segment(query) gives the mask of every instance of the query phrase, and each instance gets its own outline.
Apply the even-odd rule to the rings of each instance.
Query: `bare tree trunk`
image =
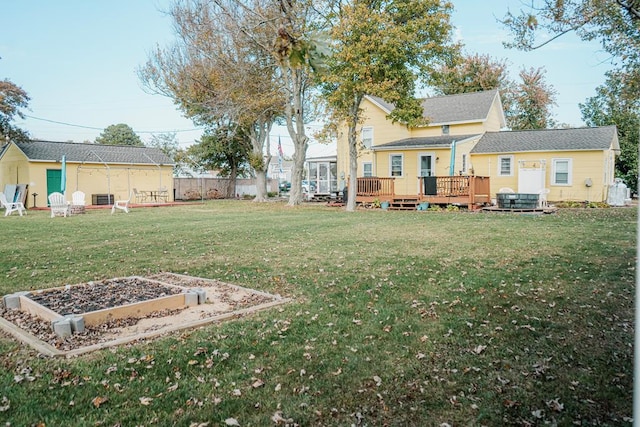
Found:
[[[234,166],[231,171],[229,176],[229,180],[226,187],[226,191],[225,198],[235,198],[236,192],[237,174],[237,170],[238,172],[237,166],[234,165]]]
[[[252,149],[251,162],[256,178],[256,195],[253,202],[262,202],[266,201],[268,197],[267,192],[267,173],[269,164],[271,160],[269,139],[268,138],[273,122],[269,121],[258,124],[250,130],[250,136],[252,144]],[[266,146],[266,156],[265,153],[265,144]]]
[[[287,103],[285,110],[288,132],[292,139],[294,146],[292,175],[288,206],[292,206],[299,205],[302,201],[302,182],[304,171],[304,164],[306,157],[306,151],[308,147],[308,137],[306,136],[304,124],[304,100],[305,90],[304,86],[305,72],[302,68],[291,68],[285,69],[283,66],[283,71],[287,79],[287,86],[292,91],[290,92],[292,102]]]

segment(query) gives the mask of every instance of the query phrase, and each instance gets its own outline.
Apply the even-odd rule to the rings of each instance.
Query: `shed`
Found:
[[[69,194],[75,190],[83,191],[87,198],[87,204],[112,204],[114,199],[127,199],[133,192],[134,188],[141,191],[156,191],[160,189],[167,189],[170,199],[173,199],[173,160],[157,148],[138,146],[106,145],[83,143],[59,142],[34,140],[26,142],[11,142],[0,149],[0,191],[7,186],[24,185],[33,199],[24,201],[32,206],[46,206],[47,196],[53,192],[65,192]],[[66,169],[65,180],[62,174]]]

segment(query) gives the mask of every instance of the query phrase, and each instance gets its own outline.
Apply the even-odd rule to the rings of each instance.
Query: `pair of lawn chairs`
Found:
[[[65,201],[65,197],[62,193],[58,192],[51,193],[48,197],[51,214],[51,217],[60,216],[66,217],[71,215],[72,209],[74,207],[85,207],[85,193],[81,191],[75,191],[72,195],[72,202]]]
[[[0,191],[0,203],[1,207],[5,209],[5,217],[10,215],[14,212],[18,212],[20,216],[27,213],[23,203],[14,201],[9,202],[5,194]]]

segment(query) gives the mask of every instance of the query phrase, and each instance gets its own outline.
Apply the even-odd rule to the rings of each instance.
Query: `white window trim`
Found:
[[[392,170],[393,166],[392,159],[393,157],[398,156],[401,158],[401,173],[399,176],[394,176],[396,177],[401,179],[404,175],[404,155],[401,153],[397,153],[395,154],[389,154],[389,177],[394,177],[392,174]]]
[[[572,158],[552,158],[552,176],[551,174],[552,181],[551,185],[558,186],[572,186]],[[568,171],[567,172],[567,183],[556,183],[556,170],[558,162],[567,162]]]
[[[509,176],[514,176],[514,170],[515,166],[514,157],[513,155],[500,155],[502,156],[498,156],[497,175],[502,177]],[[502,159],[509,159],[510,161],[510,173],[508,174],[504,174],[503,175],[501,166],[502,164]]]
[[[374,175],[373,166],[373,162],[363,162],[362,165],[363,165],[362,174],[363,177],[366,177],[365,172],[365,165],[370,165],[371,167],[371,174],[372,178]]]
[[[361,131],[361,142],[364,148],[367,149],[371,149],[374,145],[374,132],[373,127],[369,126],[365,127],[363,127]],[[370,136],[371,142],[370,146],[367,146],[364,142],[364,136],[365,130],[370,132]]]

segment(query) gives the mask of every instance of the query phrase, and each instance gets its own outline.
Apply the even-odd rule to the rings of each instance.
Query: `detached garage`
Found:
[[[11,142],[0,149],[0,192],[7,188],[24,190],[15,192],[14,198],[19,198],[28,206],[46,206],[48,195],[53,192],[64,192],[68,195],[77,190],[85,192],[87,204],[112,204],[114,200],[127,199],[133,192],[134,188],[139,191],[155,192],[159,190],[166,190],[169,200],[173,200],[173,160],[157,148],[43,141],[35,141],[26,142]]]

